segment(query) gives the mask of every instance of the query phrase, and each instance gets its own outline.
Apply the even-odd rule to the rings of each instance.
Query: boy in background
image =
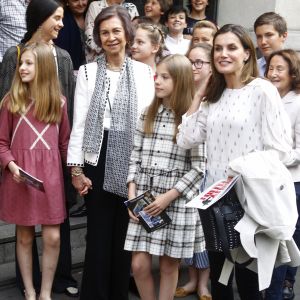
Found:
[[[183,33],[184,27],[185,29],[187,25],[186,21],[187,15],[187,11],[181,6],[172,6],[166,13],[166,20],[165,24],[168,29],[168,33],[165,40],[165,47],[169,50],[170,54],[180,54],[185,55],[189,48],[190,40],[184,38]]]
[[[254,30],[256,35],[257,45],[263,56],[257,61],[259,70],[260,76],[264,77],[266,66],[266,61],[270,54],[275,51],[283,49],[285,41],[287,37],[287,24],[284,18],[278,14],[274,12],[268,12],[259,16],[255,21],[254,26]]]

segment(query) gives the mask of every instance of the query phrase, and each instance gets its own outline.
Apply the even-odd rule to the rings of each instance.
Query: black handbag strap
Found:
[[[224,223],[224,219],[221,213],[220,208],[216,205],[212,206],[214,213],[217,225],[217,229],[219,233],[219,237],[221,241],[221,247],[223,252],[225,256],[230,262],[234,263],[229,248],[228,240],[227,239],[227,235],[225,229]]]
[[[213,209],[217,225],[217,229],[219,233],[219,237],[221,241],[221,245],[222,251],[227,259],[238,267],[240,268],[244,268],[251,264],[254,259],[253,258],[249,258],[249,259],[242,263],[237,262],[233,260],[230,250],[229,244],[227,239],[227,235],[225,230],[224,217],[221,212],[219,207],[216,205],[212,207]]]

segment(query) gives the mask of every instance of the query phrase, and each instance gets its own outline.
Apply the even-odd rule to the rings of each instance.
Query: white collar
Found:
[[[172,37],[168,34],[166,38],[167,39],[168,39],[173,43],[178,44],[182,42],[184,40],[185,40],[183,36],[183,34],[182,34],[179,36],[175,38]]]
[[[296,94],[295,91],[291,90],[293,91],[289,91],[283,98],[282,96],[282,101],[285,103],[290,103],[296,100],[299,101],[300,101],[300,94]]]

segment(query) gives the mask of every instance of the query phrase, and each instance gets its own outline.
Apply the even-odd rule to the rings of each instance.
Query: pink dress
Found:
[[[8,223],[29,226],[40,224],[49,225],[62,223],[66,217],[65,198],[64,191],[62,163],[66,162],[66,157],[70,131],[69,123],[67,115],[66,101],[62,99],[63,112],[60,124],[48,124],[38,121],[33,115],[34,105],[31,103],[24,114],[13,114],[8,111],[4,104],[0,111],[0,164],[4,170],[0,181],[0,219]],[[12,160],[22,169],[44,182],[45,193],[23,183],[18,183],[14,181],[7,165]]]

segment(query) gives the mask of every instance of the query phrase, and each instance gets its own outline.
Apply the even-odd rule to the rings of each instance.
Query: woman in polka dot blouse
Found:
[[[212,55],[212,76],[207,88],[207,93],[198,92],[188,112],[184,115],[177,137],[177,142],[181,147],[190,148],[206,140],[207,145],[207,172],[206,187],[219,180],[227,177],[228,164],[231,160],[255,150],[275,150],[279,155],[282,161],[286,162],[291,159],[289,155],[291,151],[290,124],[277,91],[271,83],[258,77],[255,51],[252,41],[244,28],[238,25],[226,24],[215,34]],[[227,286],[218,282],[225,258],[224,253],[208,251],[211,270],[211,284],[212,296],[214,300],[221,300],[233,299],[232,284],[232,277]],[[260,299],[259,295],[257,274],[245,268],[236,268],[235,272],[238,289],[241,299],[249,299],[253,300]]]

